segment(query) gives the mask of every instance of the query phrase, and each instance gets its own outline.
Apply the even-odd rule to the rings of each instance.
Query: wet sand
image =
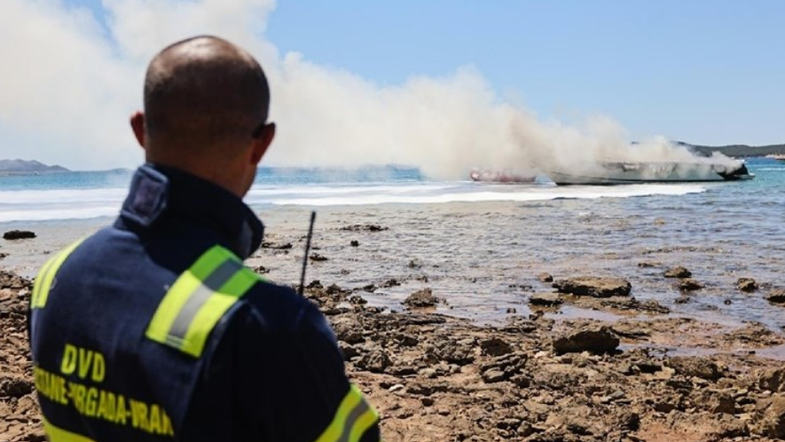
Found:
[[[645,224],[648,234],[657,236],[656,213],[641,219],[603,216],[603,223],[585,220],[583,236],[566,230],[558,236],[547,236],[573,225],[543,226],[538,239],[512,230],[521,216],[517,207],[488,204],[483,213],[459,204],[446,209],[400,207],[335,209],[320,212],[312,252],[327,260],[310,260],[306,295],[320,306],[332,324],[346,357],[349,376],[366,392],[382,416],[382,434],[387,441],[466,440],[591,441],[694,441],[777,440],[785,438],[785,343],[780,327],[785,307],[768,303],[764,297],[778,287],[775,269],[782,261],[780,254],[752,255],[734,251],[694,233],[680,237],[673,225],[654,242],[623,236]],[[0,417],[0,440],[43,440],[33,393],[24,322],[29,283],[6,276],[0,286]],[[309,211],[285,207],[262,214],[268,226],[267,242],[246,264],[279,283],[297,283]],[[65,228],[40,225],[38,239],[3,244],[0,265],[29,277],[49,252],[96,228],[98,224],[86,222]],[[542,274],[548,272],[558,281],[586,274],[630,280],[632,294],[599,298],[557,292]],[[677,264],[688,267],[704,289],[680,291],[678,279],[664,277],[664,272]],[[735,283],[741,276],[755,278],[760,288],[749,293],[738,290]],[[557,305],[539,306],[530,304],[542,292]],[[420,290],[419,308],[404,301]]]

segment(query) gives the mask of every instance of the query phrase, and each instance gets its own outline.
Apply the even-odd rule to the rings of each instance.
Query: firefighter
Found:
[[[127,441],[290,441],[301,442],[378,441],[378,414],[345,375],[344,363],[333,332],[317,308],[290,288],[274,285],[242,265],[244,260],[260,247],[264,225],[242,201],[256,175],[257,166],[274,137],[275,125],[268,121],[269,89],[263,69],[249,53],[224,39],[202,35],[173,44],[157,54],[148,67],[144,85],[144,111],[131,115],[132,131],[145,152],[146,163],[135,172],[128,195],[114,224],[52,256],[37,276],[31,301],[30,341],[34,364],[34,376],[46,432],[52,442]]]

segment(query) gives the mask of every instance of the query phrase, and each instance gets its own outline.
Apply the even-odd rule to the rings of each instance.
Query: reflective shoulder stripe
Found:
[[[92,439],[60,428],[53,425],[43,417],[44,430],[50,442],[94,442]]]
[[[147,338],[165,345],[170,346],[195,357],[199,357],[213,328],[227,310],[255,284],[263,278],[246,268],[232,252],[220,246],[214,246],[202,255],[191,267],[181,274],[165,295],[158,307],[146,331]]]
[[[49,291],[52,287],[55,276],[60,267],[65,261],[68,256],[85,240],[80,239],[63,250],[48,260],[40,270],[35,280],[34,285],[33,292],[30,305],[31,309],[44,307],[48,298]]]
[[[374,408],[367,402],[358,388],[352,383],[349,391],[343,399],[338,408],[332,421],[316,441],[317,442],[358,442],[367,430],[371,428],[378,420],[378,414]]]

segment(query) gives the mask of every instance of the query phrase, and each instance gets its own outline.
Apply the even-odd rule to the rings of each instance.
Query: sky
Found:
[[[375,2],[360,1],[210,0],[1,0],[0,47],[4,73],[0,87],[0,158],[36,159],[76,169],[130,168],[144,161],[127,125],[128,114],[141,107],[141,87],[146,64],[159,49],[177,39],[207,32],[225,37],[248,49],[263,63],[272,87],[272,115],[280,131],[266,160],[267,165],[350,165],[404,163],[419,166],[436,176],[453,177],[472,167],[530,166],[564,157],[591,158],[625,155],[631,141],[642,141],[648,157],[670,154],[664,140],[682,140],[697,144],[785,144],[785,2],[777,0],[728,1],[724,0],[659,1],[583,0],[501,2],[458,0]]]

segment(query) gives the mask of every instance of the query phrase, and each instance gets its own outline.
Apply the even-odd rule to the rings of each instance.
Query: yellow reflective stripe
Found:
[[[227,259],[239,260],[233,253],[218,245],[216,245],[204,253],[187,271],[191,273],[200,280],[204,280]]]
[[[243,268],[236,273],[216,292],[205,301],[192,320],[188,328],[181,350],[198,357],[201,353],[212,329],[231,306],[255,284],[261,279],[256,274],[248,269]]]
[[[164,297],[154,315],[146,331],[146,336],[151,340],[162,343],[167,343],[170,329],[180,310],[187,301],[189,296],[195,289],[201,285],[201,281],[188,271],[185,271],[176,281]]]
[[[368,404],[368,409],[357,419],[350,432],[350,441],[359,441],[367,430],[371,428],[378,419],[378,414],[374,408]]]
[[[206,252],[187,270],[178,278],[166,294],[154,315],[152,320],[147,329],[146,334],[148,338],[157,342],[166,343],[171,328],[180,311],[190,296],[201,284],[203,278],[222,264],[226,258],[220,246],[215,246]]]
[[[332,421],[322,434],[315,442],[334,442],[338,440],[343,432],[344,426],[349,413],[359,404],[362,399],[362,394],[356,394],[354,385],[351,385],[350,390],[343,399],[338,408]]]
[[[230,251],[220,246],[214,246],[206,252],[187,270],[179,277],[165,295],[147,328],[146,335],[149,339],[175,348],[195,357],[199,357],[214,327],[228,309],[256,283],[263,278],[243,266],[241,261]]]
[[[45,275],[46,275],[52,264],[56,260],[57,254],[47,260],[37,275],[34,284],[33,293],[31,297],[31,308],[36,308],[38,302],[39,296]]]
[[[83,239],[80,239],[62,251],[57,255],[51,259],[51,263],[47,263],[35,283],[38,292],[34,293],[35,297],[34,303],[31,304],[31,308],[42,308],[45,306],[51,286],[57,272],[68,256],[82,243]],[[37,280],[40,278],[40,282]]]
[[[349,391],[341,402],[332,421],[316,441],[317,442],[358,442],[366,431],[378,420],[378,414],[369,403],[366,402],[360,390],[353,384],[351,383]]]
[[[52,424],[47,419],[43,418],[44,429],[50,442],[96,442],[89,438],[60,428]]]

